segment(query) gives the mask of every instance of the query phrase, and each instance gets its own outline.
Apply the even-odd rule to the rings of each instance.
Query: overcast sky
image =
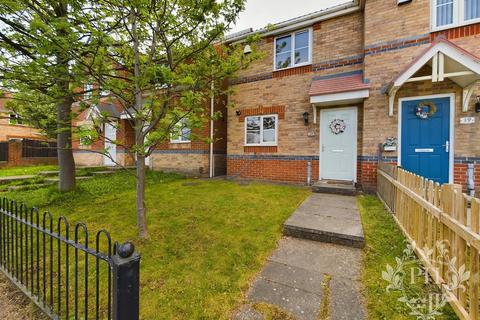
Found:
[[[351,0],[295,0],[291,1],[281,0],[247,0],[246,6],[246,10],[240,14],[239,20],[237,24],[233,29],[231,33],[243,30],[252,27],[254,30],[265,26],[270,23],[276,23],[316,11],[344,3],[351,2]]]

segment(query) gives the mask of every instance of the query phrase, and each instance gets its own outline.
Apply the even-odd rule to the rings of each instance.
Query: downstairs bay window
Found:
[[[261,116],[250,116],[245,118],[245,146],[277,146],[278,120],[278,115],[263,115]]]
[[[480,0],[432,0],[432,29],[437,30],[449,28],[473,23],[480,22]]]

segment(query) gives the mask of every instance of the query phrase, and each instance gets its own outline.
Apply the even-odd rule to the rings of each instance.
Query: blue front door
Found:
[[[450,143],[449,139],[450,131],[450,98],[439,98],[435,99],[425,99],[402,102],[401,164],[404,169],[440,183],[449,183],[449,161]]]

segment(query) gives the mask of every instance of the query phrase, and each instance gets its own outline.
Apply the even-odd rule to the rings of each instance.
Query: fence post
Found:
[[[139,289],[140,281],[139,277],[140,265],[140,257],[138,253],[136,253],[133,244],[128,242],[117,247],[117,253],[112,257],[113,267],[113,320],[139,320]]]

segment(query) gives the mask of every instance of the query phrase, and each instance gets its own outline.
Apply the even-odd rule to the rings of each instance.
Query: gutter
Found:
[[[293,19],[275,24],[271,27],[266,27],[250,32],[244,33],[234,37],[225,39],[224,43],[236,43],[244,41],[250,35],[258,34],[265,37],[282,33],[310,26],[318,22],[345,15],[358,11],[362,9],[362,4],[358,0],[354,0],[349,3],[343,4]]]

